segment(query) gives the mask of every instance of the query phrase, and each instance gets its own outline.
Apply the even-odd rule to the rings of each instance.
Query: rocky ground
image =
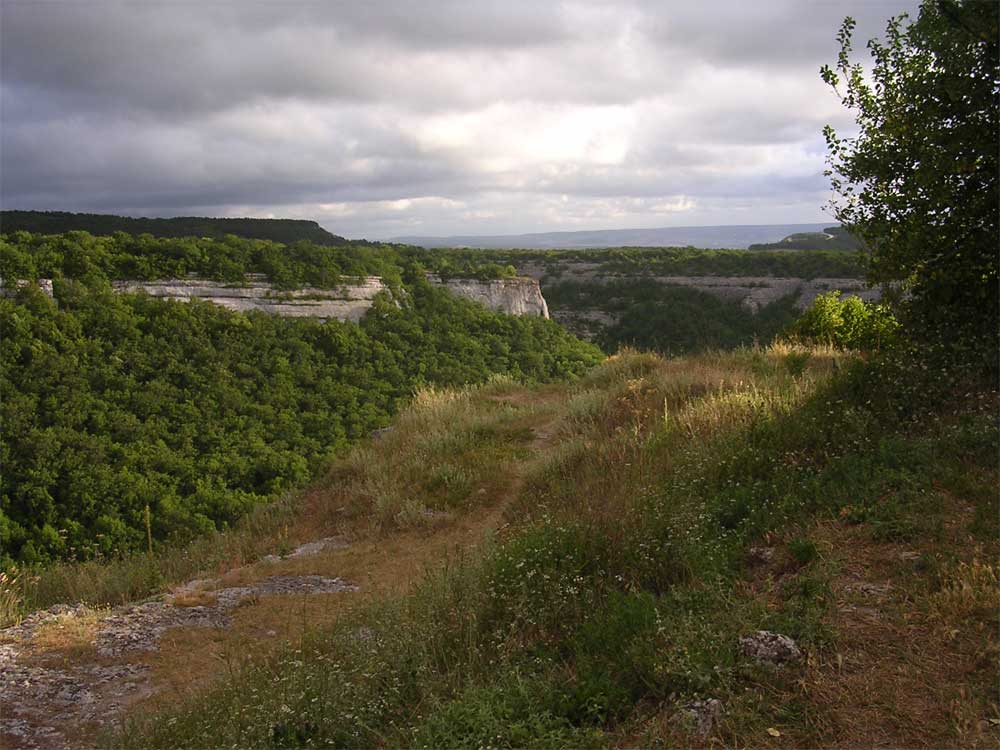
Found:
[[[220,578],[194,580],[161,597],[113,609],[98,610],[82,605],[60,605],[32,614],[18,625],[0,631],[0,738],[8,748],[65,748],[77,745],[78,736],[115,725],[130,705],[153,694],[157,688],[151,683],[148,664],[143,663],[142,654],[156,652],[164,633],[174,628],[229,628],[233,621],[233,610],[269,596],[309,596],[357,591],[357,587],[339,578],[310,575],[273,575],[247,585],[224,587]],[[347,546],[342,539],[328,538],[302,545],[285,557],[295,559]],[[275,563],[281,559],[272,555],[264,563]]]

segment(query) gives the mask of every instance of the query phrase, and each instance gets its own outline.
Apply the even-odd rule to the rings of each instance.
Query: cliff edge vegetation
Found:
[[[105,558],[179,545],[232,524],[256,504],[273,500],[312,477],[352,443],[385,424],[418,387],[467,385],[503,375],[529,382],[577,376],[602,358],[600,352],[545,319],[502,315],[453,296],[427,281],[425,267],[401,255],[368,248],[330,248],[304,243],[289,247],[257,240],[161,239],[123,235],[97,238],[85,233],[47,236],[18,233],[0,240],[0,268],[10,290],[0,301],[0,414],[3,420],[0,567],[43,565],[53,561]],[[241,282],[247,272],[263,272],[278,283],[328,286],[376,272],[387,282],[360,324],[231,312],[196,300],[184,304],[114,291],[112,281],[121,278],[183,277],[191,271]],[[53,296],[44,295],[30,280],[53,277]]]
[[[938,366],[929,355],[900,348],[874,358],[823,346],[783,345],[671,359],[624,351],[575,381],[528,387],[508,379],[456,390],[424,389],[384,434],[357,446],[303,493],[257,509],[231,529],[160,563],[167,612],[213,611],[235,591],[267,592],[270,582],[311,579],[343,582],[337,593],[252,593],[215,626],[174,624],[155,637],[156,649],[118,656],[146,670],[140,690],[118,706],[126,723],[99,741],[106,747],[561,747],[742,745],[861,746],[873,744],[990,747],[997,741],[997,569],[997,393],[962,366]],[[134,617],[133,631],[143,633],[143,606],[59,616],[61,639],[35,643],[32,658],[54,665],[61,648],[73,649],[73,665],[114,664],[91,647]],[[64,598],[133,575],[142,560],[63,567]],[[56,728],[88,743],[102,727],[78,722]],[[760,642],[788,647],[762,656]]]

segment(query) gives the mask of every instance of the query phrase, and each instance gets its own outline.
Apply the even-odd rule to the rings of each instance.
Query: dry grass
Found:
[[[61,614],[36,628],[31,644],[32,651],[37,654],[45,653],[48,657],[77,663],[94,655],[94,643],[101,620],[108,616],[110,610],[102,608],[94,608],[85,611]]]
[[[950,566],[942,575],[942,585],[940,590],[929,597],[929,602],[934,611],[946,623],[960,626],[967,625],[969,620],[995,623],[1000,615],[1000,576],[995,566],[974,558],[971,562],[959,562]]]
[[[304,520],[314,535],[322,530],[356,534],[384,533],[393,530],[435,526],[449,521],[469,508],[492,505],[507,492],[511,481],[508,466],[525,457],[535,437],[534,428],[550,420],[552,412],[542,390],[540,397],[525,398],[525,390],[501,379],[481,386],[456,390],[424,389],[417,393],[411,405],[397,419],[392,429],[377,442],[361,446],[333,467],[325,482],[326,490],[314,493]]]
[[[0,628],[11,626],[19,623],[23,615],[23,592],[25,585],[21,578],[22,574],[17,571],[6,573],[0,570]]]
[[[964,506],[945,509],[949,517],[965,518],[966,523],[954,524],[943,538],[927,537],[905,543],[874,542],[868,528],[839,521],[822,521],[809,532],[835,574],[831,586],[835,602],[827,623],[836,637],[834,649],[813,653],[803,674],[793,684],[772,686],[768,690],[769,703],[799,707],[799,725],[783,729],[785,741],[793,745],[851,749],[861,747],[985,748],[1000,745],[998,693],[1000,683],[996,623],[1000,608],[1000,591],[995,567],[973,559],[946,565],[940,590],[928,593],[926,576],[913,574],[918,561],[976,554],[965,532],[970,514]],[[751,745],[776,743],[762,732],[759,737],[742,735]]]

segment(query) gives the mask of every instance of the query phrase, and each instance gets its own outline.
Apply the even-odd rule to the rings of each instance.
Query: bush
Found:
[[[863,302],[859,297],[852,296],[842,299],[840,291],[832,291],[818,296],[802,316],[786,329],[785,336],[807,342],[823,343],[847,349],[866,350],[878,350],[892,343],[897,336],[899,324],[886,305]]]

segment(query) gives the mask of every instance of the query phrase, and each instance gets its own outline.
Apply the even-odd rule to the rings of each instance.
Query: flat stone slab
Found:
[[[0,631],[0,746],[13,741],[17,747],[55,749],[69,746],[61,728],[91,724],[113,726],[129,703],[152,690],[148,682],[148,667],[140,664],[122,663],[82,664],[56,668],[19,662],[23,650],[29,646],[39,628],[47,624],[95,614],[93,609],[84,605],[60,605],[31,614],[18,625]],[[358,591],[358,587],[342,579],[317,576],[273,576],[248,585],[213,589],[220,584],[220,579],[204,579],[187,582],[165,598],[116,608],[96,621],[93,645],[102,660],[118,659],[131,652],[156,651],[165,630],[182,627],[226,628],[233,621],[229,611],[249,600],[267,596],[328,594]],[[299,547],[300,555],[311,554],[336,544],[346,546],[342,539],[330,538]],[[178,606],[173,603],[179,596],[205,593],[207,603],[196,606]]]

